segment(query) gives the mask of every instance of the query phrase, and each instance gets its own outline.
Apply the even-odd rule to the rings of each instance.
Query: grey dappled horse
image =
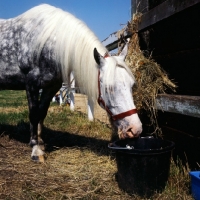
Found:
[[[34,161],[42,161],[44,153],[41,148],[43,143],[41,136],[43,122],[47,114],[48,108],[55,93],[60,89],[62,82],[69,83],[69,75],[73,70],[75,79],[84,94],[88,95],[90,105],[94,106],[96,99],[102,107],[107,110],[114,124],[118,128],[121,138],[138,136],[142,130],[142,126],[137,114],[133,101],[131,89],[134,83],[134,78],[131,72],[124,62],[126,51],[124,50],[120,56],[108,56],[106,48],[101,43],[93,33],[84,23],[68,13],[49,5],[40,5],[14,18],[0,21],[0,89],[26,90],[29,108],[30,130],[31,133],[30,144],[33,147],[31,156]],[[39,99],[39,90],[42,89],[41,97]]]

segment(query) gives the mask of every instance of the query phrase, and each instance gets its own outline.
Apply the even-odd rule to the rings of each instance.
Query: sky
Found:
[[[123,28],[131,18],[131,0],[0,0],[0,18],[6,19],[15,17],[21,14],[29,9],[33,7],[44,3],[52,5],[60,8],[74,15],[78,18],[85,22],[88,26],[96,35],[101,42],[114,32]]]

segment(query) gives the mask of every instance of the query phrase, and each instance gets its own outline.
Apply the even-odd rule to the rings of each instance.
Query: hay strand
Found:
[[[140,48],[139,44],[138,29],[138,23],[141,18],[142,13],[135,13],[132,20],[127,26],[127,31],[132,34],[132,37],[130,38],[128,52],[126,59],[126,63],[130,68],[136,79],[136,84],[133,90],[133,96],[136,106],[139,111],[144,110],[148,113],[151,123],[155,127],[155,131],[161,132],[158,126],[156,115],[157,115],[156,104],[156,99],[157,95],[163,93],[167,90],[175,92],[176,85],[169,79],[167,73],[163,70],[159,64],[154,61],[151,57],[148,58],[144,56],[144,52]]]

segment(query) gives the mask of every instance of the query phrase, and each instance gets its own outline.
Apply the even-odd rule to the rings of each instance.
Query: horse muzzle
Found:
[[[118,134],[120,139],[131,138],[135,138],[139,137],[142,131],[142,125],[138,125],[140,126],[130,126],[124,130],[122,130],[118,129]]]

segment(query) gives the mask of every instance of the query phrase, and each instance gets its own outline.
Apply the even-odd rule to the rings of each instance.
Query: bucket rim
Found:
[[[148,138],[143,137],[145,138],[137,138],[140,140],[152,140],[163,141],[169,143],[169,146],[167,146],[161,149],[135,149],[124,147],[117,146],[116,143],[120,141],[121,140],[118,140],[108,144],[108,148],[116,152],[117,153],[133,154],[136,155],[156,155],[166,153],[172,151],[175,147],[175,143],[171,141],[158,138],[152,138],[146,137]]]

